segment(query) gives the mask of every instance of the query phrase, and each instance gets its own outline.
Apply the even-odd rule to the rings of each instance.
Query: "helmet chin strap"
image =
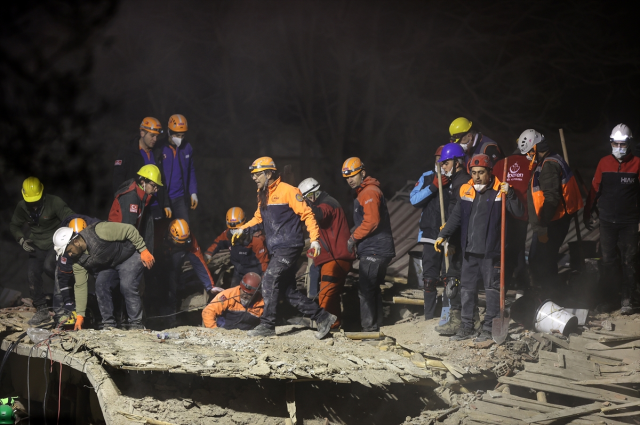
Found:
[[[533,168],[535,162],[536,164],[537,150],[537,145],[534,145],[533,148],[533,159],[530,160],[529,168],[530,172]]]

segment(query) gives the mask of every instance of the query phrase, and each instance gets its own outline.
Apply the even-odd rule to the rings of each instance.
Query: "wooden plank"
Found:
[[[573,382],[573,384],[580,385],[596,385],[617,384],[636,383],[640,383],[640,375],[632,375],[628,376],[625,376],[609,378],[593,379]]]
[[[589,372],[585,369],[563,369],[554,367],[544,360],[541,360],[540,363],[525,363],[525,371],[538,374],[559,377],[575,381],[594,379],[596,376],[593,372]]]
[[[576,407],[570,408],[566,408],[558,411],[549,413],[537,415],[533,417],[523,419],[524,422],[529,423],[537,423],[547,421],[586,415],[592,413],[599,412],[603,404],[597,402],[592,404]]]
[[[543,332],[542,337],[549,340],[556,345],[563,348],[568,349],[570,348],[569,342],[553,335],[552,335],[544,333]]]
[[[505,418],[510,418],[522,420],[532,418],[539,415],[538,413],[526,410],[521,410],[516,408],[497,405],[479,400],[470,403],[470,407],[476,409],[481,412],[498,416]]]
[[[640,335],[635,335],[637,336],[616,336],[618,337],[610,336],[602,336],[598,338],[598,342],[603,343],[619,343],[626,342],[635,341],[640,339]]]
[[[618,358],[613,358],[606,356],[598,354],[581,351],[577,351],[562,349],[558,349],[557,352],[563,354],[568,357],[579,358],[597,363],[604,364],[612,366],[620,366],[624,365],[624,361]]]
[[[465,412],[468,416],[471,419],[478,422],[492,424],[518,425],[522,425],[522,421],[502,417],[477,411],[468,408]]]

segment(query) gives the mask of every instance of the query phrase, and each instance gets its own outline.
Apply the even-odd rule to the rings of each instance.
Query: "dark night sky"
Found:
[[[189,141],[194,145],[201,203],[196,215],[198,230],[207,244],[223,226],[223,211],[236,204],[253,211],[255,207],[254,188],[246,168],[256,156],[272,155],[280,165],[292,164],[297,180],[313,175],[342,202],[349,203],[349,193],[338,172],[344,158],[360,155],[390,197],[407,179],[415,179],[431,165],[434,148],[447,141],[449,123],[458,116],[467,116],[509,153],[517,136],[527,128],[538,128],[559,149],[558,127],[566,129],[571,163],[589,177],[599,158],[607,153],[608,131],[621,121],[640,134],[639,50],[635,35],[637,24],[629,10],[599,1],[474,2],[454,1],[151,1],[69,1],[24,1],[8,5],[2,15],[0,46],[0,167],[3,189],[3,236],[8,238],[7,221],[19,196],[20,182],[31,173],[40,177],[49,191],[63,197],[76,211],[104,217],[111,201],[110,184],[112,165],[118,145],[134,139],[143,116],[156,116],[164,125],[171,114],[182,113],[190,121]]]

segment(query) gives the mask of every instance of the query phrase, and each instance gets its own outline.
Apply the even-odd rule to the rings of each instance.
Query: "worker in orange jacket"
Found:
[[[253,272],[248,272],[243,277],[239,285],[225,290],[217,295],[202,312],[203,323],[206,328],[216,328],[250,330],[254,328],[259,324],[264,308],[264,301],[258,289],[260,287],[261,279],[259,275]]]

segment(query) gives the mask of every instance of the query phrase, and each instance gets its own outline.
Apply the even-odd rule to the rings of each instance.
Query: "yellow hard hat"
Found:
[[[456,143],[470,130],[472,126],[472,122],[467,119],[467,118],[461,117],[457,118],[450,124],[449,131],[451,137],[450,140],[455,143]]]
[[[169,228],[169,232],[171,236],[175,242],[180,244],[184,243],[188,241],[190,236],[190,230],[186,220],[182,219],[174,219],[170,224]]]
[[[267,170],[277,170],[275,163],[271,157],[261,157],[256,159],[249,168],[252,174],[260,172]]]
[[[227,211],[226,216],[226,221],[228,228],[232,229],[237,227],[241,225],[245,222],[245,214],[243,210],[239,207],[232,207]]]
[[[68,227],[72,228],[75,233],[79,233],[87,227],[87,224],[85,220],[81,218],[75,218],[69,222]]]
[[[147,164],[140,168],[137,174],[150,180],[155,183],[159,186],[163,186],[161,180],[161,176],[159,168],[155,165],[151,164]]]
[[[32,202],[36,202],[41,199],[43,192],[44,187],[38,178],[32,176],[24,180],[22,187],[22,194],[25,201],[30,203]]]
[[[361,160],[357,157],[351,157],[344,161],[342,168],[342,176],[345,178],[353,176],[357,174],[364,169],[364,165]]]

